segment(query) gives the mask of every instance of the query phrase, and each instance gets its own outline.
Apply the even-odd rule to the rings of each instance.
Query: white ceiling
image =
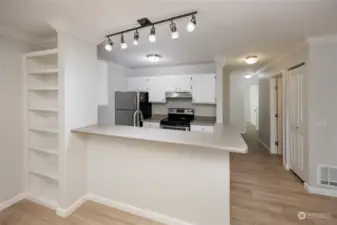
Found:
[[[193,33],[186,33],[185,28],[187,19],[177,21],[178,28],[181,38],[174,40],[170,40],[168,23],[157,28],[157,43],[153,44],[148,43],[148,29],[141,30],[141,43],[138,47],[131,46],[133,33],[125,35],[130,47],[126,50],[121,50],[119,44],[119,37],[113,39],[116,43],[112,52],[105,56],[118,63],[133,68],[151,66],[145,59],[145,55],[149,53],[161,54],[163,58],[161,65],[184,64],[207,62],[211,61],[217,56],[226,56],[230,64],[239,66],[244,64],[243,60],[246,55],[256,54],[262,57],[260,65],[267,63],[270,59],[288,50],[309,36],[337,33],[337,0],[331,0],[145,0],[141,1],[129,0],[118,1],[110,0],[0,0],[0,26],[28,33],[39,38],[48,38],[55,33],[48,24],[57,21],[62,21],[70,24],[91,40],[95,40],[99,43],[104,40],[104,36],[110,33],[129,28],[137,25],[136,20],[143,17],[148,17],[151,21],[159,20],[182,13],[198,10],[197,21],[197,30]]]

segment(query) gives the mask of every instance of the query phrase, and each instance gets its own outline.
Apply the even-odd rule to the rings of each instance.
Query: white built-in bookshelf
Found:
[[[24,59],[25,80],[26,92],[25,90],[26,100],[26,108],[25,112],[26,128],[26,149],[27,191],[30,198],[42,204],[52,207],[56,207],[58,202],[59,182],[59,136],[60,132],[59,123],[59,109],[58,86],[59,82],[58,49],[47,50],[25,54]]]

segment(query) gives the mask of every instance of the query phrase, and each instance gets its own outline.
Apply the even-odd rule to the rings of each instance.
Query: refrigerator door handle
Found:
[[[139,111],[137,109],[134,113],[134,115],[133,126],[136,127],[138,126],[138,119],[137,119]]]

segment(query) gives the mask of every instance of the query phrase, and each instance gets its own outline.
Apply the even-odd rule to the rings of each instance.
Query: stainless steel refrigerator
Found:
[[[142,120],[145,119],[151,118],[152,114],[152,105],[149,101],[149,97],[148,92],[115,92],[115,125],[138,126],[142,126]]]

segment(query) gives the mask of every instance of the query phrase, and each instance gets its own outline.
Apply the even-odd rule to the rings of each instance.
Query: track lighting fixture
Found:
[[[121,48],[124,49],[128,48],[128,46],[126,42],[125,44],[124,36],[122,33],[121,38]]]
[[[156,36],[155,35],[156,31],[154,25],[153,26],[151,29],[149,37],[149,41],[153,43],[154,42],[156,42]]]
[[[136,32],[134,34],[134,38],[133,43],[134,45],[138,45],[139,41],[138,43],[139,37],[139,33],[137,29]]]
[[[171,34],[172,39],[178,39],[179,38],[179,34],[177,30],[176,24],[172,21],[171,20],[170,28],[172,33]]]
[[[153,43],[156,42],[156,30],[155,25],[162,24],[162,23],[171,22],[170,26],[171,34],[171,39],[175,39],[179,38],[179,34],[177,30],[177,26],[175,22],[172,21],[177,20],[183,18],[192,16],[192,18],[189,23],[188,23],[186,28],[188,32],[192,32],[195,30],[196,24],[196,19],[195,15],[199,12],[195,11],[188,13],[179,15],[169,18],[161,20],[155,22],[151,22],[148,18],[142,18],[138,20],[137,20],[140,25],[140,26],[135,27],[114,33],[110,34],[106,36],[108,39],[107,43],[105,46],[106,51],[112,51],[113,42],[109,38],[113,36],[121,35],[121,48],[124,49],[128,48],[128,44],[125,42],[124,37],[124,33],[135,31],[134,35],[133,44],[138,46],[139,42],[139,38],[140,36],[138,30],[149,27],[151,27],[150,33],[148,39],[149,37],[149,42]]]
[[[110,51],[108,52],[112,51],[113,42],[112,42],[110,38],[108,38],[108,42],[105,46],[106,51]]]
[[[192,15],[192,18],[190,22],[188,23],[186,28],[188,32],[193,32],[195,30],[196,24],[196,19],[194,15]]]

